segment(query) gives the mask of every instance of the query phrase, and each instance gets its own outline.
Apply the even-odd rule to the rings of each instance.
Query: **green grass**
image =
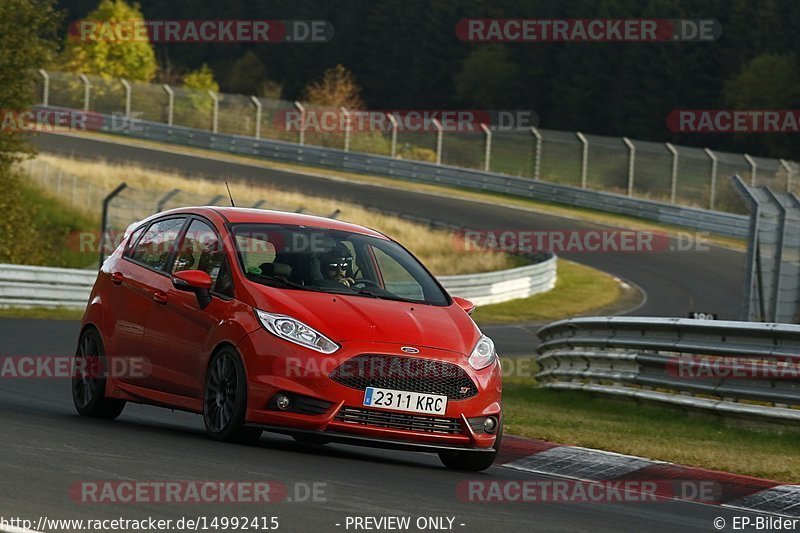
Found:
[[[800,479],[800,456],[797,452],[797,444],[800,440],[800,428],[791,427],[778,431],[775,427],[732,425],[727,421],[710,414],[698,413],[692,414],[673,406],[635,403],[631,401],[601,397],[578,391],[560,391],[535,388],[535,382],[532,378],[518,375],[505,377],[503,397],[505,419],[504,428],[507,433],[565,444],[595,448],[654,459],[795,483]],[[508,368],[528,368],[523,365],[509,363]]]
[[[85,311],[81,309],[57,308],[0,308],[0,319],[18,318],[52,320],[81,320]]]
[[[558,276],[556,287],[548,292],[506,302],[478,307],[473,314],[473,318],[480,324],[549,321],[581,315],[608,312],[614,308],[633,307],[639,298],[637,290],[624,290],[620,283],[610,275],[592,268],[558,258]]]

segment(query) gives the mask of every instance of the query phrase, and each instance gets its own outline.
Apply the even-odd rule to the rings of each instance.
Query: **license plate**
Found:
[[[371,387],[366,387],[363,406],[378,407],[391,410],[420,413],[444,415],[446,411],[447,401],[447,396],[412,392],[394,390]]]

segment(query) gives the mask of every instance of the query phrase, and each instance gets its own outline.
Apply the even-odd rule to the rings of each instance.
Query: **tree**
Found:
[[[40,78],[35,69],[43,67],[50,61],[56,47],[55,34],[59,17],[53,8],[54,0],[1,0],[0,5],[0,110],[5,113],[27,110],[33,103],[35,82]],[[11,128],[0,128],[0,179],[5,179],[11,164],[21,158],[23,152],[32,152],[32,148],[25,142],[22,133]]]
[[[498,109],[511,104],[510,99],[514,97],[520,78],[519,68],[511,60],[507,49],[501,45],[485,45],[473,49],[463,63],[461,70],[456,76],[455,80],[456,92],[458,99],[470,105],[474,105],[489,109]]]
[[[338,63],[335,67],[327,69],[324,73],[322,79],[307,86],[305,92],[305,99],[312,105],[335,107],[344,107],[348,109],[361,109],[365,107],[360,95],[361,88],[356,82],[352,73]]]
[[[73,26],[67,35],[62,66],[71,72],[97,75],[106,78],[125,78],[131,80],[152,81],[157,71],[157,63],[154,50],[149,40],[123,33],[121,23],[137,25],[144,23],[144,18],[138,4],[130,5],[123,0],[101,0],[97,8],[88,14],[84,21],[95,24],[94,28],[87,26],[88,30],[83,32],[79,23]]]
[[[213,73],[207,64],[203,64],[199,69],[187,73],[183,78],[183,84],[185,88],[192,89],[219,92],[219,84],[215,81]]]

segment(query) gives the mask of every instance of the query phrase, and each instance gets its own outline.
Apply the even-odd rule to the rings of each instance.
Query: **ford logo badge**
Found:
[[[411,354],[415,354],[420,353],[418,349],[413,347],[403,346],[405,347],[401,347],[401,351]]]

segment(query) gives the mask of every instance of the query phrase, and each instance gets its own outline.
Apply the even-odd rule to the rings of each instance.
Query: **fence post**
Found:
[[[755,187],[757,170],[757,165],[754,159],[750,155],[745,153],[743,157],[751,167],[751,176],[750,185]]]
[[[786,181],[786,193],[791,192],[791,187],[793,174],[793,170],[789,162],[784,159],[780,159],[780,164],[785,170],[787,174]]]
[[[628,180],[627,181],[627,196],[633,196],[634,179],[635,159],[635,155],[636,151],[635,146],[628,137],[623,137],[622,139],[624,143],[625,143],[629,150]]]
[[[111,201],[128,186],[123,182],[108,195],[104,198],[103,202],[101,218],[101,229],[99,245],[99,269],[101,269],[105,259],[106,237],[108,222],[108,208]]]
[[[208,94],[211,98],[213,103],[212,120],[212,132],[217,134],[218,130],[218,125],[219,103],[219,99],[218,95],[214,91],[208,90]]]
[[[586,190],[587,186],[587,176],[588,154],[588,149],[589,145],[588,140],[581,132],[577,132],[576,135],[582,144],[582,152],[581,175],[581,188]]]
[[[396,159],[397,155],[397,142],[398,124],[397,120],[392,113],[388,113],[387,115],[392,125],[391,144],[391,157]]]
[[[442,158],[443,132],[443,128],[441,124],[438,119],[434,118],[432,122],[437,130],[436,155],[436,164],[441,166]]]
[[[124,104],[125,114],[126,119],[130,119],[131,109],[131,105],[132,91],[130,83],[125,79],[121,77],[120,82],[125,90],[125,100]]]
[[[531,131],[534,136],[536,140],[535,144],[534,165],[534,179],[539,181],[540,177],[541,156],[542,144],[542,136],[536,127],[531,127]]]
[[[349,111],[344,107],[340,107],[340,112],[343,113],[345,119],[344,146],[344,151],[348,153],[350,149],[351,135],[351,119]]]
[[[38,72],[41,76],[43,81],[42,98],[42,105],[47,106],[49,105],[49,86],[50,78],[48,73],[43,69],[38,69]]]
[[[298,141],[300,145],[304,145],[305,141],[306,111],[305,107],[298,101],[294,101],[294,106],[300,111],[301,115],[301,121],[299,135],[299,141]]]
[[[709,207],[709,209],[713,210],[715,206],[716,190],[717,172],[718,164],[718,160],[715,154],[708,148],[704,148],[704,152],[708,155],[712,162],[711,173]]]
[[[174,92],[168,84],[165,84],[162,86],[168,97],[167,123],[169,127],[173,125],[174,107]]]
[[[156,208],[156,213],[161,212],[168,201],[173,197],[180,192],[180,189],[173,189],[158,201]]]
[[[261,138],[261,127],[262,109],[262,105],[259,99],[255,96],[251,96],[250,98],[254,105],[256,110],[254,136],[257,140]]]
[[[490,129],[485,124],[481,123],[481,128],[485,134],[485,142],[484,165],[484,171],[488,172],[490,170],[490,166],[492,143],[492,134]]]
[[[90,104],[90,93],[91,83],[89,79],[85,74],[81,73],[79,77],[83,83],[84,87],[84,97],[83,110],[88,113]]]
[[[677,150],[671,143],[667,142],[665,145],[667,149],[671,152],[672,156],[671,166],[670,191],[670,204],[676,204],[677,182],[677,177],[678,161],[679,155]]]

